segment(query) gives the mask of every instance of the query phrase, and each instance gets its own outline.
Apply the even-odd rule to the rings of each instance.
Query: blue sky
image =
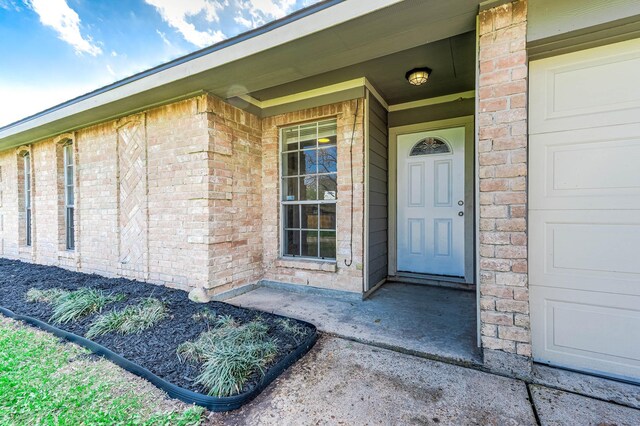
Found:
[[[316,0],[63,0],[0,0],[0,127],[120,79],[246,31],[317,2]]]

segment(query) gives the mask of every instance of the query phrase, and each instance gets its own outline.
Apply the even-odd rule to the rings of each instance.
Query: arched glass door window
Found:
[[[410,152],[410,156],[419,156],[437,154],[451,153],[451,149],[449,145],[442,139],[435,137],[428,137],[421,140],[414,145]]]

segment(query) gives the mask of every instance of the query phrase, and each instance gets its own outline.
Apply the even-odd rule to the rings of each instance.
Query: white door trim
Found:
[[[388,250],[389,276],[397,276],[397,139],[399,135],[457,127],[465,127],[465,201],[465,270],[464,274],[465,282],[469,284],[475,283],[475,260],[476,256],[475,243],[475,177],[474,116],[461,117],[409,125],[389,128],[389,199]]]

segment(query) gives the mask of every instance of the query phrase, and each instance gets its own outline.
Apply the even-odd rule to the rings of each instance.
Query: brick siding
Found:
[[[265,279],[275,281],[357,292],[363,291],[364,180],[364,135],[363,131],[364,115],[363,99],[359,99],[280,115],[264,119],[262,124],[263,134],[263,199],[264,259]],[[335,117],[337,120],[338,171],[337,182],[338,196],[336,209],[337,237],[336,247],[337,257],[335,264],[328,264],[321,262],[287,259],[280,259],[280,212],[279,129],[284,126]],[[351,202],[352,186],[350,168],[353,168],[353,206]],[[354,135],[352,158],[350,163],[350,150],[352,133]],[[356,110],[356,101],[359,106],[354,128],[354,117]],[[353,224],[351,224],[351,211],[353,207]]]
[[[479,57],[480,65],[478,99],[479,154],[480,206],[480,285],[481,335],[483,348],[531,357],[529,318],[527,259],[527,111],[526,107],[528,70],[526,48],[526,24],[527,12],[526,1],[518,1],[481,12],[479,18]]]
[[[264,119],[234,107],[212,96],[201,96],[157,108],[0,153],[0,248],[2,256],[108,276],[121,276],[184,289],[202,287],[215,294],[265,278],[269,279],[359,292],[362,288],[363,194],[363,111],[361,99],[354,142],[354,228],[349,227],[350,195],[349,150],[355,102],[346,102]],[[338,267],[319,266],[312,262],[279,260],[279,125],[336,116],[338,120]],[[75,251],[65,251],[65,229],[62,142],[73,140],[75,156]],[[31,150],[32,166],[33,246],[25,248],[21,198],[23,177],[20,152]],[[343,261],[348,258],[351,234],[353,238],[353,264],[348,268]]]

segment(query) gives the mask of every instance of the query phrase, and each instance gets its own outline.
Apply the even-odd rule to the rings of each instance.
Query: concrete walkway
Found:
[[[528,386],[523,382],[463,367],[425,359],[334,337],[323,336],[309,354],[287,371],[254,400],[239,410],[229,413],[212,413],[207,421],[209,425],[534,425],[640,425],[640,410],[633,409],[535,385]],[[533,395],[533,405],[528,394]]]
[[[393,283],[387,283],[365,301],[347,295],[306,292],[298,292],[270,287],[262,287],[225,301],[235,305],[262,310],[308,321],[316,325],[320,331],[363,342],[439,359],[445,359],[467,365],[479,365],[481,360],[476,341],[476,301],[474,292],[453,289]]]

